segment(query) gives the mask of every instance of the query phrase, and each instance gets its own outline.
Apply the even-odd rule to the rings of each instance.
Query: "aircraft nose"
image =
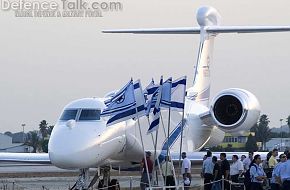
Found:
[[[70,122],[70,125],[57,126],[56,130],[52,133],[49,144],[49,156],[52,163],[58,167],[63,168],[71,169],[78,168],[85,168],[89,167],[102,160],[102,155],[98,152],[99,148],[98,149],[99,143],[96,141],[98,137],[98,132],[95,128],[89,129],[87,125],[87,130],[81,130],[81,126],[74,126],[73,122]]]
[[[96,129],[96,124],[92,127],[88,126],[78,126],[68,127],[65,125],[61,126],[57,126],[56,130],[52,133],[49,144],[49,156],[52,163],[53,164],[58,167],[68,169],[74,169],[95,167],[101,163],[106,159],[122,149],[125,137],[121,136],[114,138],[108,134],[101,134],[100,132],[101,130]],[[108,143],[108,138],[109,140],[110,143]]]

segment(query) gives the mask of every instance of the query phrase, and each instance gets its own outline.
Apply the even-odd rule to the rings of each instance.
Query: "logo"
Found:
[[[103,13],[114,12],[119,12],[123,10],[123,6],[121,2],[114,1],[105,1],[73,0],[54,0],[50,1],[40,0],[0,0],[0,10],[7,12],[14,12],[14,17],[38,17],[36,18],[45,17],[103,17]]]

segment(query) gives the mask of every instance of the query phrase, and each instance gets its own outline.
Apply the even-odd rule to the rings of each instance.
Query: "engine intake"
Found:
[[[211,113],[212,117],[217,124],[220,129],[226,132],[234,132],[246,130],[251,128],[257,121],[259,117],[260,113],[260,108],[259,103],[256,97],[251,93],[245,90],[233,88],[234,89],[227,89],[220,92],[213,100],[211,108]]]
[[[243,113],[243,107],[239,99],[231,95],[226,95],[219,98],[214,105],[213,111],[216,118],[219,122],[224,124],[227,125],[231,125],[237,122],[241,117]]]

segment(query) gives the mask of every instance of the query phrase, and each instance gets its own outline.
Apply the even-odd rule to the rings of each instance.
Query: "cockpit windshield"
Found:
[[[71,120],[71,119],[76,120],[76,116],[78,111],[77,109],[71,109],[67,110],[64,110],[63,114],[61,115],[60,120],[64,121]]]
[[[100,115],[101,111],[100,110],[92,109],[82,109],[79,119],[80,121],[91,120],[100,120]]]
[[[60,118],[61,121],[65,121],[72,120],[72,119],[78,121],[85,121],[100,120],[100,116],[101,110],[95,109],[67,109],[66,111],[65,109]]]

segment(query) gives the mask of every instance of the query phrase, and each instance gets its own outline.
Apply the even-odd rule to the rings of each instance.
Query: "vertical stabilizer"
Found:
[[[197,21],[200,26],[200,41],[199,48],[196,65],[195,64],[194,70],[193,87],[188,89],[187,94],[191,99],[203,105],[208,106],[209,102],[210,92],[210,68],[213,58],[212,54],[213,56],[214,39],[216,35],[215,33],[210,33],[205,30],[209,26],[215,26],[219,25],[220,16],[218,12],[214,8],[210,7],[203,7],[198,10],[197,17]]]
[[[254,33],[277,32],[285,32],[290,31],[290,26],[220,26],[220,15],[217,10],[212,7],[205,6],[198,9],[197,16],[197,21],[200,27],[190,27],[168,28],[131,29],[124,29],[104,30],[103,33],[123,33],[146,34],[200,34],[200,42],[198,54],[197,62],[195,66],[194,73],[193,86],[187,90],[187,97],[203,105],[208,106],[209,102],[210,90],[210,68],[213,58],[212,56],[214,43],[214,39],[217,34],[224,33]]]

